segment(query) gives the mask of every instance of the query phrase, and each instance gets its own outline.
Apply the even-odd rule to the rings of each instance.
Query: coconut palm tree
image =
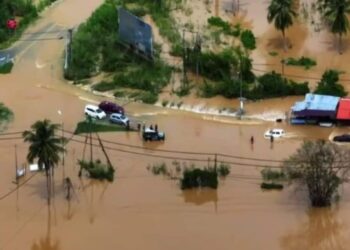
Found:
[[[268,14],[267,18],[269,23],[274,22],[274,25],[276,29],[281,31],[282,33],[283,38],[284,42],[284,50],[286,50],[286,46],[285,31],[287,28],[293,25],[293,19],[296,15],[296,13],[293,9],[293,0],[272,0],[268,8]]]
[[[48,205],[50,205],[51,191],[51,176],[50,171],[53,176],[53,169],[55,165],[57,165],[60,159],[60,153],[64,153],[63,142],[63,138],[58,137],[54,134],[60,126],[59,124],[52,124],[49,120],[45,119],[46,120],[35,122],[31,127],[31,131],[24,131],[22,135],[25,142],[30,142],[29,150],[27,156],[27,160],[31,163],[36,159],[38,159],[38,165],[40,170],[45,170],[47,181]]]
[[[332,33],[337,34],[338,34],[339,38],[338,43],[338,50],[341,55],[341,49],[342,35],[347,33],[347,32],[349,28],[349,21],[347,15],[350,14],[350,1],[348,0],[333,0],[331,1],[327,1],[326,4],[326,10],[325,14],[326,18],[330,21],[331,31]]]

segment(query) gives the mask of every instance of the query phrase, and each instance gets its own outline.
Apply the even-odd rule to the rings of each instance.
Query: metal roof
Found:
[[[293,112],[299,112],[304,110],[327,111],[335,111],[339,102],[340,98],[339,97],[324,95],[322,95],[307,93],[304,100],[300,102],[296,102],[292,109]]]
[[[337,116],[336,118],[340,120],[350,120],[350,99],[348,98],[341,98],[339,104],[338,113],[337,111]]]

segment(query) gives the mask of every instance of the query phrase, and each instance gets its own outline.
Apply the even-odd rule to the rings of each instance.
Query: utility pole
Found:
[[[63,177],[64,180],[65,176],[65,144],[64,129],[64,123],[62,120],[62,126],[61,124],[62,132],[62,149],[63,147],[62,161]]]
[[[217,154],[215,154],[214,157],[214,169],[216,173],[217,171]]]
[[[239,62],[240,67],[239,72],[240,90],[240,102],[239,115],[239,119],[241,119],[244,111],[243,103],[242,88],[242,56],[243,55],[239,54],[239,58],[240,64]]]
[[[69,67],[71,66],[72,58],[72,40],[73,34],[72,36],[73,30],[71,27],[69,30],[68,28],[68,37],[69,41],[68,46],[68,53],[69,53],[68,55]]]
[[[18,172],[18,168],[17,153],[17,146],[16,144],[14,145],[15,151],[15,169],[16,173],[15,178],[16,176],[15,181],[16,179],[16,183],[18,186],[18,178],[19,180]]]
[[[90,161],[92,164],[93,160],[93,154],[92,139],[92,119],[89,115],[90,134]]]
[[[183,85],[184,87],[187,83],[186,65],[186,53],[185,38],[185,29],[183,29]]]

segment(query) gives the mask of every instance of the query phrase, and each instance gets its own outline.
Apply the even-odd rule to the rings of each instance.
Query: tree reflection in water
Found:
[[[59,250],[60,248],[60,246],[58,240],[56,240],[52,242],[51,235],[51,206],[48,206],[48,215],[47,232],[46,236],[40,239],[38,243],[36,242],[35,241],[31,247],[31,250]]]
[[[217,206],[218,196],[217,191],[216,189],[206,188],[195,188],[197,189],[183,190],[182,194],[186,203],[193,203],[196,205],[202,205],[209,202],[213,202],[215,207],[215,211],[217,211]]]
[[[311,208],[308,212],[308,221],[301,226],[300,229],[287,235],[283,237],[281,241],[281,245],[282,249],[287,250],[299,250],[303,249],[314,250],[342,250],[349,249],[346,243],[347,242],[344,236],[347,230],[345,223],[340,221],[337,215],[339,209],[335,208]]]

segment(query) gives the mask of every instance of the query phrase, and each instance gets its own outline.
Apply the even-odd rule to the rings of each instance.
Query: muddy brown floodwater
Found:
[[[83,144],[73,141],[68,144],[64,167],[60,165],[55,172],[55,195],[52,206],[48,208],[46,204],[45,178],[43,174],[28,174],[20,183],[29,180],[21,188],[5,197],[9,191],[14,190],[15,156],[14,148],[16,143],[19,166],[26,163],[27,145],[20,140],[0,141],[0,249],[63,250],[90,249],[147,249],[151,250],[191,249],[195,250],[214,249],[285,249],[349,249],[350,192],[348,184],[340,189],[341,201],[333,207],[326,209],[310,209],[304,190],[295,191],[294,187],[288,187],[280,192],[264,192],[260,190],[260,171],[265,162],[257,160],[244,160],[234,157],[217,159],[231,162],[231,173],[225,180],[221,180],[218,190],[204,190],[181,191],[177,181],[153,175],[145,168],[149,164],[165,162],[171,167],[172,160],[162,160],[159,156],[191,158],[187,163],[203,160],[202,166],[207,164],[208,156],[155,152],[149,149],[161,149],[229,154],[234,156],[282,161],[297,149],[304,138],[328,138],[331,134],[345,132],[346,128],[336,130],[314,127],[292,127],[284,123],[266,122],[259,120],[236,120],[231,117],[196,114],[133,103],[126,106],[128,113],[148,124],[157,123],[160,130],[166,131],[166,141],[162,143],[143,143],[138,133],[106,133],[100,136],[105,140],[147,147],[143,149],[125,147],[109,143],[107,151],[116,170],[116,179],[112,184],[92,181],[86,178],[79,179],[77,161],[83,158]],[[45,117],[59,123],[63,122],[65,129],[73,131],[76,123],[83,118],[83,108],[86,103],[96,103],[102,99],[65,83],[61,78],[61,58],[64,42],[60,41],[25,44],[26,48],[16,59],[16,64],[12,74],[0,77],[0,99],[14,111],[15,117],[7,131],[24,131],[35,121]],[[54,24],[53,28],[74,26],[85,19],[103,0],[64,0],[46,12],[44,17],[30,30],[34,31],[48,24]],[[253,118],[274,117],[273,111],[283,114],[295,100],[302,98],[275,99],[247,104],[247,114]],[[283,127],[287,132],[287,138],[275,141],[272,148],[269,141],[263,138],[263,133],[271,127]],[[74,188],[73,199],[69,203],[64,198],[63,177],[71,177]],[[207,103],[213,106],[234,106],[238,103],[216,98]],[[103,153],[94,147],[93,156],[105,161]],[[246,1],[249,7],[263,9],[256,1]],[[254,148],[248,143],[251,136],[255,137]],[[83,137],[76,136],[75,140],[84,141]],[[259,21],[260,13],[255,13]]]

